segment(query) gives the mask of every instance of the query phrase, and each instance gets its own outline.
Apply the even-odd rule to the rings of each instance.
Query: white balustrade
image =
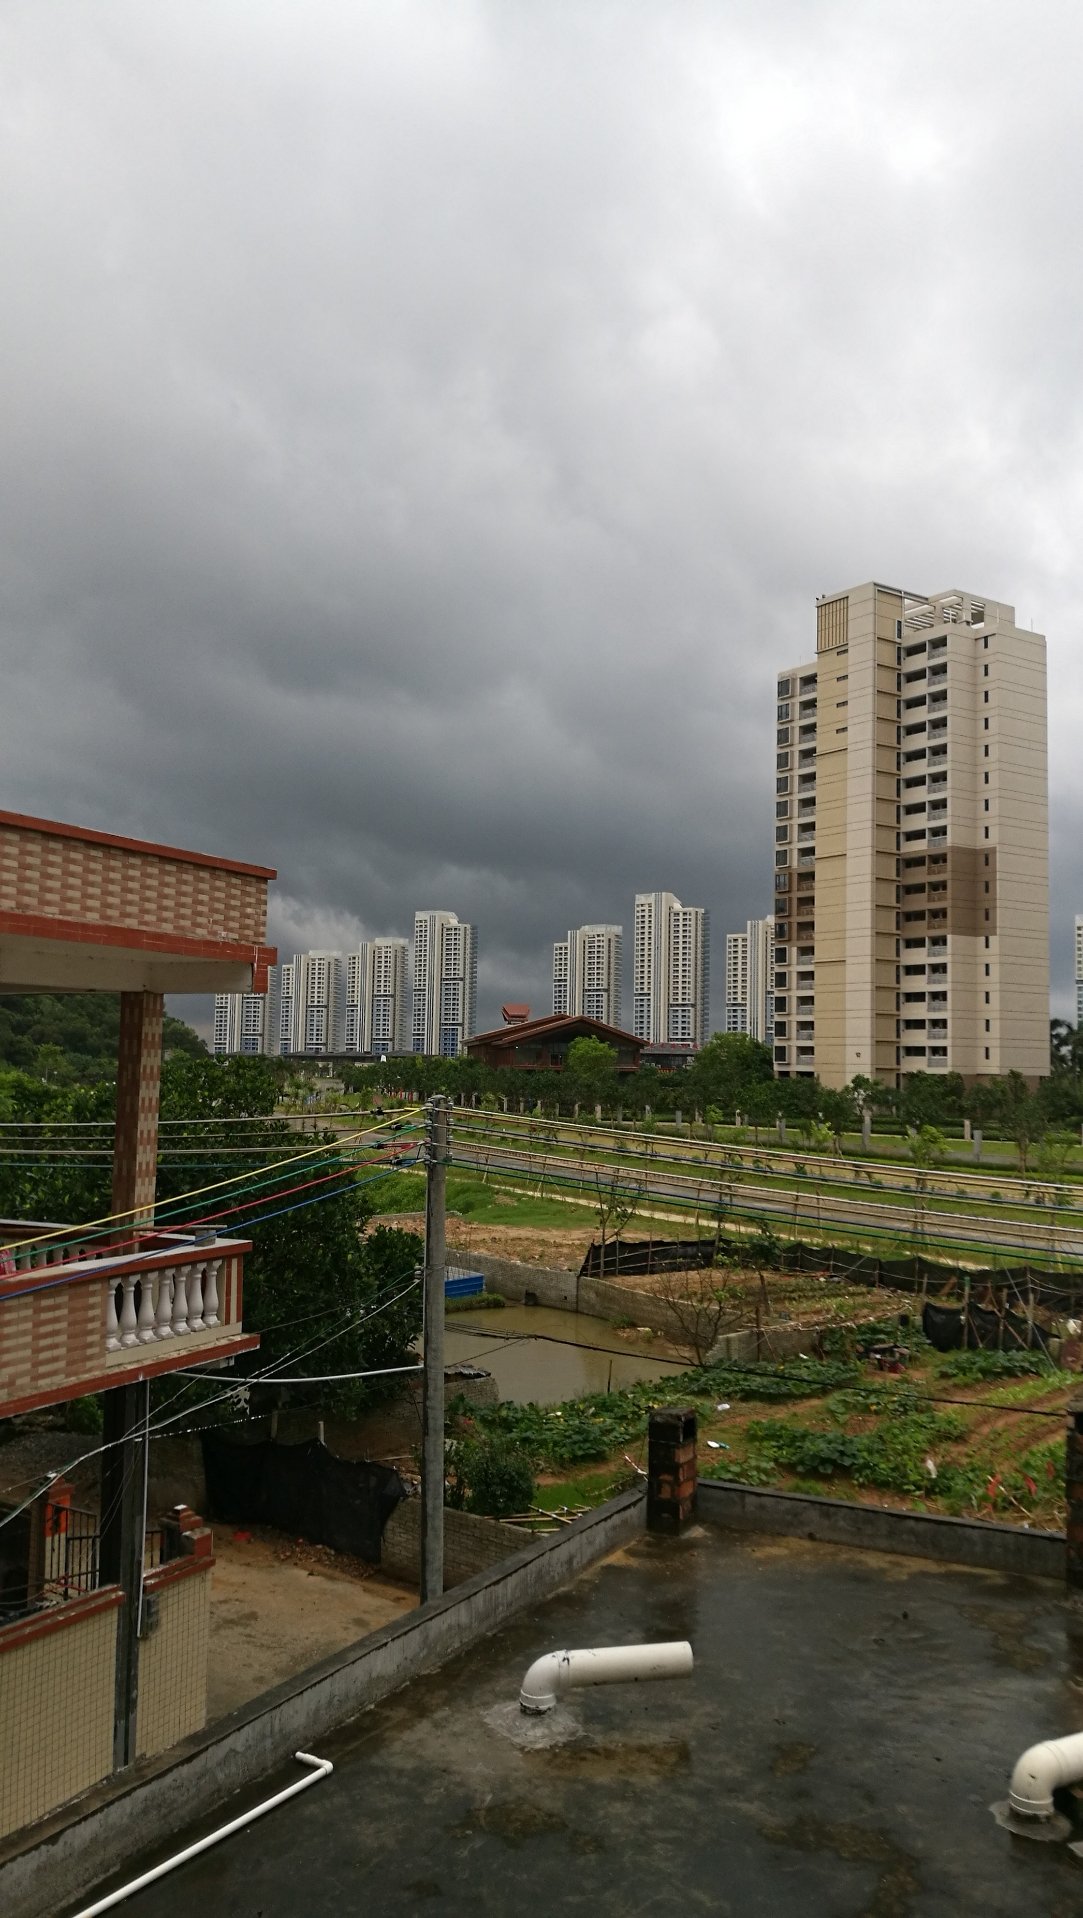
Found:
[[[135,1300],[136,1274],[127,1274],[122,1279],[122,1302],[120,1320],[121,1346],[127,1348],[138,1343],[138,1324]]]
[[[154,1295],[154,1274],[145,1271],[138,1282],[140,1297],[138,1312],[138,1341],[145,1344],[153,1342],[156,1336],[156,1329]]]
[[[174,1288],[172,1329],[174,1336],[185,1336],[189,1333],[187,1291],[188,1269],[180,1264],[174,1270]]]
[[[172,1320],[174,1291],[174,1274],[172,1268],[164,1268],[159,1277],[155,1335],[158,1341],[173,1338]]]
[[[220,1326],[222,1298],[220,1290],[224,1259],[219,1257],[149,1270],[144,1269],[121,1273],[105,1286],[105,1350],[112,1353],[136,1346],[189,1337]]]
[[[203,1318],[205,1326],[214,1327],[220,1323],[219,1314],[218,1277],[222,1263],[221,1259],[212,1259],[206,1263],[203,1297]]]
[[[203,1276],[205,1265],[201,1262],[192,1265],[189,1269],[188,1308],[188,1326],[190,1333],[204,1330],[203,1305]]]

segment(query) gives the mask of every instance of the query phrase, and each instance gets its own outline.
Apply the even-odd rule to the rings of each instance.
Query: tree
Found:
[[[671,1326],[667,1336],[697,1367],[706,1364],[726,1322],[732,1315],[725,1291],[724,1275],[715,1270],[696,1270],[683,1272],[663,1272],[656,1275],[653,1284],[654,1293],[667,1305]]]
[[[694,1105],[701,1110],[713,1104],[729,1115],[740,1107],[753,1088],[773,1080],[773,1065],[770,1049],[744,1034],[721,1033],[715,1035],[702,1047],[685,1076]]]
[[[833,1090],[827,1090],[822,1094],[821,1111],[823,1122],[829,1127],[836,1154],[841,1157],[844,1149],[844,1134],[860,1129],[860,1111],[852,1087]]]
[[[261,1336],[261,1347],[244,1370],[263,1371],[269,1363],[288,1361],[283,1370],[308,1377],[366,1371],[407,1363],[421,1323],[421,1288],[411,1283],[424,1251],[418,1235],[379,1227],[365,1232],[373,1204],[332,1134],[299,1136],[285,1121],[272,1116],[277,1082],[272,1062],[261,1058],[200,1059],[184,1056],[167,1060],[162,1077],[162,1117],[170,1121],[159,1169],[158,1196],[168,1215],[172,1198],[177,1228],[208,1217],[220,1231],[251,1239],[254,1248],[245,1266],[244,1323]],[[290,1388],[290,1403],[317,1402],[326,1409],[352,1413],[389,1395],[402,1381],[390,1377]],[[214,1184],[234,1178],[215,1195],[184,1202],[182,1194],[204,1183],[212,1165]],[[270,1168],[295,1155],[300,1146],[319,1155],[271,1174]]]
[[[623,1229],[635,1216],[642,1197],[642,1188],[628,1189],[619,1168],[615,1168],[607,1177],[597,1169],[594,1175],[597,1198],[596,1206],[601,1238],[603,1274],[605,1267],[605,1250],[608,1232],[612,1229],[612,1235],[618,1246]],[[617,1261],[619,1269],[619,1248]]]
[[[33,1076],[88,1085],[115,1079],[119,1030],[119,999],[116,994],[75,993],[51,995],[14,995],[0,999],[0,1065],[15,1067]],[[206,1047],[198,1035],[184,1023],[166,1014],[163,1027],[163,1052],[185,1051],[206,1057]]]
[[[564,1077],[567,1083],[567,1095],[590,1105],[612,1103],[615,1099],[617,1084],[617,1052],[615,1048],[592,1036],[574,1039],[568,1047]]]

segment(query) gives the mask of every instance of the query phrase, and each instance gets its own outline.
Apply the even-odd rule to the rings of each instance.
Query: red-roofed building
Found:
[[[475,1035],[466,1042],[467,1056],[491,1067],[519,1070],[562,1069],[566,1066],[568,1048],[575,1040],[586,1037],[602,1040],[616,1051],[618,1073],[636,1071],[645,1042],[628,1032],[584,1015],[551,1014]]]

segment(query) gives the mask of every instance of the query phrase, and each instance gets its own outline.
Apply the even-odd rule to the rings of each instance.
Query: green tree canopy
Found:
[[[50,995],[17,995],[0,997],[0,1063],[54,1083],[91,1083],[115,1078],[119,1032],[119,996],[105,993],[75,993]],[[163,1031],[163,1049],[166,1054],[179,1052],[206,1057],[207,1049],[197,1034],[183,1022],[166,1014]]]
[[[700,1050],[686,1075],[689,1097],[701,1110],[712,1104],[724,1112],[732,1112],[753,1088],[774,1079],[770,1048],[744,1034],[720,1033],[714,1035]]]
[[[569,1090],[577,1100],[593,1103],[607,1103],[615,1097],[617,1082],[617,1053],[615,1048],[592,1036],[585,1036],[572,1041],[567,1050],[565,1074],[569,1082]]]

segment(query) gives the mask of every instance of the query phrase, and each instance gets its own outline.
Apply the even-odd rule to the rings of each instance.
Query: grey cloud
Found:
[[[340,1],[249,6],[24,5],[0,20],[0,156],[10,188],[0,209],[6,280],[0,335],[5,437],[0,453],[0,726],[5,804],[268,861],[283,874],[276,930],[285,943],[335,927],[408,932],[416,905],[447,904],[480,925],[483,1018],[509,993],[546,1003],[549,941],[585,917],[630,921],[633,891],[663,885],[711,909],[716,936],[768,903],[774,670],[809,653],[814,594],[874,575],[922,589],[962,583],[1006,597],[1050,636],[1056,967],[1064,998],[1071,914],[1083,899],[1075,562],[1080,496],[1078,20],[1064,9],[840,3],[664,6]]]

